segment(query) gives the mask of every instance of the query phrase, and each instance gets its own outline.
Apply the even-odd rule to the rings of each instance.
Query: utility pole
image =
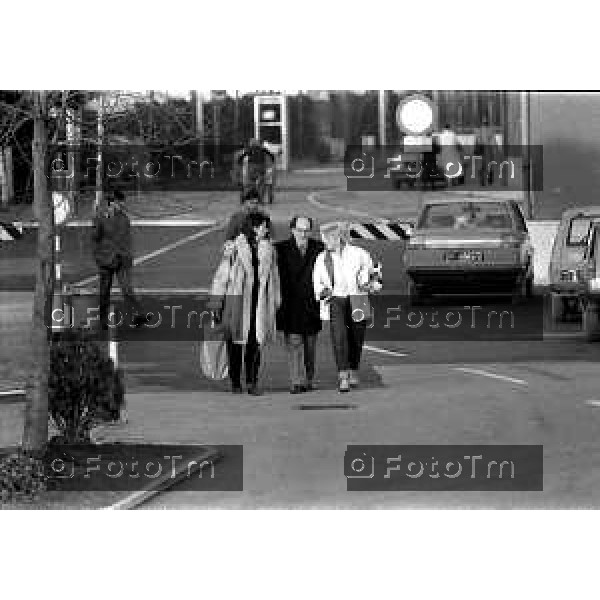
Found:
[[[204,159],[204,125],[203,102],[203,92],[200,90],[193,90],[191,95],[192,99],[195,119],[195,134],[198,145],[198,164],[201,164]]]
[[[103,194],[103,176],[102,153],[102,147],[104,136],[103,118],[104,114],[103,95],[99,95],[97,109],[97,155],[96,178],[96,187],[95,210],[97,211],[102,208],[104,199]]]
[[[385,90],[379,90],[379,108],[378,112],[379,118],[379,146],[383,148],[386,144],[386,101]]]
[[[48,193],[45,166],[47,147],[47,121],[46,91],[37,91],[33,93],[34,105],[34,135],[32,149],[34,176],[34,214],[38,224],[38,236],[35,291],[33,300],[32,331],[31,338],[32,346],[33,376],[27,386],[27,400],[23,441],[23,448],[40,454],[46,445],[48,436],[48,384],[50,365],[49,325],[51,321],[51,311],[54,286],[53,214]]]

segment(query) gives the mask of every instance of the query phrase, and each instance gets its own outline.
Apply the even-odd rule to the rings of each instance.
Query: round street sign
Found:
[[[425,133],[432,127],[434,119],[434,109],[432,103],[427,97],[420,95],[415,95],[404,99],[398,106],[396,113],[396,120],[398,125],[406,134],[417,135]]]

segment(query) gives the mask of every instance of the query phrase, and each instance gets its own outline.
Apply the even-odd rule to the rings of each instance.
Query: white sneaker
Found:
[[[338,391],[342,393],[345,393],[350,391],[349,380],[347,376],[341,376],[339,379],[338,387]]]
[[[360,384],[358,376],[357,371],[350,371],[350,374],[348,380],[350,386],[352,387],[356,387]]]

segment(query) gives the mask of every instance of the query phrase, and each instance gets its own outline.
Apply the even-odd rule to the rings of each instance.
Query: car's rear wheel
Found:
[[[527,276],[526,283],[526,297],[529,299],[533,298],[534,294],[534,277],[532,274]]]
[[[524,302],[533,297],[533,281],[534,277],[529,268],[518,277],[512,298],[513,304],[519,304]]]
[[[582,328],[587,340],[591,342],[600,339],[600,331],[599,306],[597,302],[587,301],[583,307],[582,318]]]
[[[410,305],[413,306],[420,305],[424,304],[429,296],[425,290],[420,286],[416,284],[410,279],[408,286],[408,300]]]
[[[512,299],[512,303],[515,305],[523,303],[527,298],[527,279],[524,275],[519,277],[516,283],[515,288],[513,292]]]

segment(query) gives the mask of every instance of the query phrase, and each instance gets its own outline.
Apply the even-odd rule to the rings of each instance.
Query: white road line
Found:
[[[528,385],[527,381],[519,379],[512,378],[507,376],[499,375],[482,370],[478,369],[467,368],[461,367],[455,367],[454,370],[462,371],[463,372],[487,377],[500,380],[506,381],[520,385]]]
[[[14,389],[12,390],[0,391],[0,397],[2,396],[25,395],[25,390],[23,389]]]
[[[566,332],[543,332],[543,339],[577,339],[586,337],[585,332],[580,331],[576,331]]]
[[[300,169],[292,171],[292,173],[303,174],[323,174],[340,173],[344,173],[344,167],[331,167],[329,168],[317,168],[309,169],[311,168],[304,169]]]
[[[223,224],[219,224],[205,230],[192,234],[156,250],[146,255],[137,258],[133,261],[134,267],[176,248],[182,245],[210,234],[223,228]],[[79,287],[87,285],[92,282],[98,279],[98,274],[80,281],[72,285]]]
[[[218,223],[214,220],[198,219],[187,219],[182,218],[180,219],[131,219],[131,225],[137,227],[151,227],[164,226],[181,227],[212,226]],[[92,227],[92,220],[74,220],[65,224],[65,227],[71,228],[76,227]],[[16,223],[26,228],[36,228],[39,226],[36,221],[28,222]]]
[[[593,406],[600,407],[600,401],[598,400],[587,400],[585,403],[588,405]]]
[[[367,213],[344,207],[336,206],[330,206],[326,204],[319,202],[316,198],[319,194],[315,192],[310,192],[307,197],[308,202],[320,209],[325,210],[336,212],[340,212],[351,215],[371,219],[373,217]]]
[[[371,351],[374,352],[383,354],[398,357],[403,357],[408,356],[408,354],[384,349],[373,346],[367,345],[363,345],[363,348]]]
[[[146,294],[153,295],[197,295],[210,293],[210,288],[154,288],[136,287],[135,290],[137,295],[142,295]],[[94,295],[98,293],[98,288],[97,287],[80,289],[74,288],[72,291],[74,295],[86,296],[89,295]],[[111,295],[117,295],[121,294],[121,290],[119,286],[114,286],[111,290]]]

